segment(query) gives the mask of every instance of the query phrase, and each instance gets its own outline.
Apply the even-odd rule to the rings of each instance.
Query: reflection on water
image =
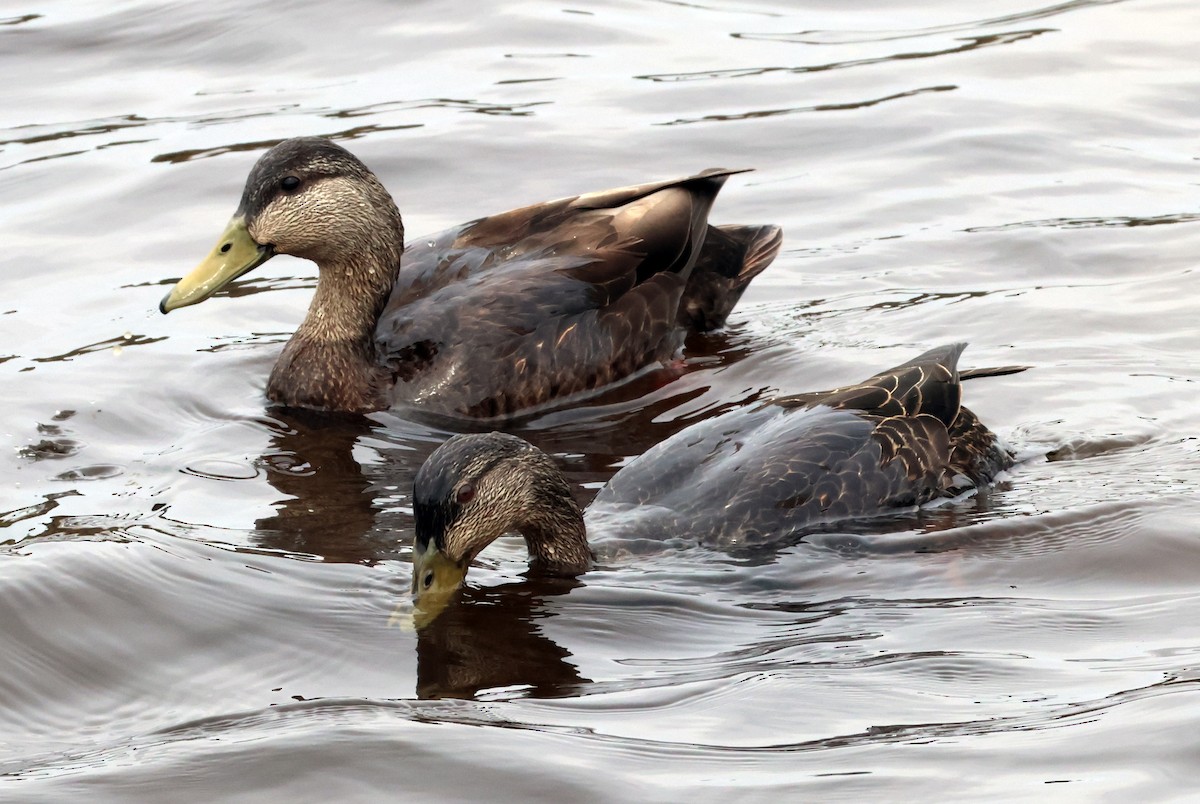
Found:
[[[544,634],[543,621],[556,615],[545,612],[543,602],[549,597],[563,595],[580,584],[573,580],[541,578],[485,588],[465,587],[429,624],[417,631],[417,676],[416,693],[419,698],[474,698],[484,691],[500,691],[503,699],[518,694],[547,698],[580,694],[589,680],[581,677],[577,668],[570,661],[571,653]]]
[[[278,800],[539,799],[621,800],[1179,798],[1189,796],[1199,742],[1194,726],[1200,617],[1200,438],[1195,417],[1199,225],[1194,185],[1200,110],[1191,103],[1199,8],[1186,2],[999,0],[982,10],[940,0],[873,5],[637,1],[570,8],[535,1],[466,14],[451,2],[317,4],[104,4],[88,0],[0,13],[0,194],[0,389],[0,800]],[[188,269],[265,147],[303,133],[346,139],[392,190],[415,235],[537,200],[719,166],[756,168],[719,206],[716,223],[769,219],[785,229],[784,251],[748,292],[726,331],[689,340],[684,363],[644,374],[590,401],[531,413],[512,428],[556,457],[584,504],[631,457],[692,423],[775,394],[837,387],[942,342],[969,340],[971,365],[1031,365],[1019,376],[968,385],[972,408],[1027,458],[995,489],[941,506],[734,554],[679,544],[615,545],[598,568],[570,583],[531,577],[520,539],[494,543],[440,617],[416,631],[393,620],[408,604],[412,474],[441,440],[471,425],[400,409],[359,419],[280,409],[265,403],[262,383],[313,293],[313,266],[283,257],[181,320],[155,312],[164,286]]]
[[[379,513],[371,488],[353,454],[355,441],[371,432],[370,423],[361,417],[335,415],[297,409],[278,409],[265,423],[272,434],[270,445],[259,461],[271,486],[283,495],[273,514],[257,519],[254,524],[260,546],[285,552],[321,556],[327,560],[359,562],[375,561],[377,545],[367,538]]]

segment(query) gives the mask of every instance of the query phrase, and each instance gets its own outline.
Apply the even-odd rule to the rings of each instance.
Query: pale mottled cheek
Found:
[[[496,539],[512,530],[511,517],[507,517],[502,510],[496,507],[477,508],[465,514],[447,535],[447,552],[453,560],[459,560],[466,556],[474,557]]]
[[[273,202],[248,224],[248,229],[251,235],[257,242],[272,245],[280,252],[293,254],[303,250],[311,241],[311,228],[306,224],[304,211],[299,206],[290,200]]]
[[[373,225],[371,217],[365,214],[362,194],[353,183],[341,178],[331,178],[318,181],[295,196],[279,195],[248,225],[251,236],[258,242],[272,244],[279,252],[312,259],[341,254],[358,245],[354,230]]]

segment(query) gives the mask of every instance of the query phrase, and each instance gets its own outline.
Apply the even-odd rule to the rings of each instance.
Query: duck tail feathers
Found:
[[[702,245],[684,291],[679,310],[680,324],[691,331],[706,332],[723,326],[729,315],[752,280],[770,265],[777,255],[782,244],[782,230],[776,225],[737,225],[715,226],[709,225]]]
[[[955,372],[958,360],[967,345],[964,341],[936,347],[895,368],[897,369],[909,366],[919,366],[924,364],[935,363],[941,365],[951,372]],[[958,382],[978,378],[1003,376],[1023,372],[1031,367],[1024,365],[1010,365],[995,367],[986,367],[957,370]]]
[[[1007,366],[976,368],[972,369],[962,370],[959,375],[960,381],[985,377],[990,377],[1003,376],[1022,372],[1031,368],[1031,366],[1023,365],[1009,365]]]

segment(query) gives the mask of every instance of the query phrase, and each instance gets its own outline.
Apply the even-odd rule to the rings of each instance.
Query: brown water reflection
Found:
[[[580,676],[578,668],[570,662],[571,653],[544,634],[543,623],[547,618],[563,615],[546,612],[544,602],[582,585],[574,579],[537,578],[485,588],[467,587],[456,592],[455,598],[428,624],[417,631],[417,676],[416,693],[419,698],[474,698],[483,692],[505,695],[525,694],[542,699],[581,694],[590,680]]]
[[[264,422],[272,433],[270,445],[259,461],[271,486],[286,496],[277,503],[275,514],[255,520],[260,546],[291,553],[315,555],[331,561],[370,562],[378,560],[381,545],[368,539],[379,513],[372,487],[352,453],[356,440],[371,433],[370,423],[362,417],[293,409],[278,409],[273,417]]]

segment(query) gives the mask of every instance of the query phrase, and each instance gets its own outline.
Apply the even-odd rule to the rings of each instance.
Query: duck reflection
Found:
[[[396,553],[398,515],[388,515],[381,501],[394,486],[407,492],[413,473],[440,439],[410,437],[405,433],[389,434],[388,439],[403,448],[382,452],[378,469],[369,477],[353,453],[359,441],[376,433],[380,426],[366,417],[289,408],[272,408],[265,423],[273,432],[271,445],[261,458],[268,483],[282,494],[273,515],[256,520],[257,538],[263,547],[320,556],[326,560],[337,562],[371,563]]]
[[[273,514],[255,521],[257,541],[263,548],[314,555],[333,562],[370,563],[397,557],[412,544],[411,488],[417,470],[439,444],[457,432],[494,429],[497,423],[456,420],[407,410],[367,416],[271,406],[262,422],[272,433],[270,445],[260,459],[268,483],[281,494]],[[587,504],[597,487],[607,481],[619,464],[691,424],[759,398],[761,390],[743,390],[726,402],[684,415],[677,411],[710,390],[712,372],[744,358],[750,351],[748,336],[725,332],[691,337],[687,343],[688,359],[679,365],[654,370],[579,404],[505,422],[504,428],[519,433],[546,451],[565,455],[563,468],[582,504]],[[364,465],[355,455],[355,447],[371,442],[358,456],[370,456]]]
[[[419,624],[417,634],[417,697],[422,698],[475,698],[482,691],[500,688],[522,688],[537,698],[558,697],[575,694],[581,685],[590,683],[569,660],[571,653],[544,634],[544,622],[555,615],[544,606],[547,599],[567,593],[583,584],[574,579],[534,577],[527,580],[484,588],[465,587],[457,591],[431,619]]]

